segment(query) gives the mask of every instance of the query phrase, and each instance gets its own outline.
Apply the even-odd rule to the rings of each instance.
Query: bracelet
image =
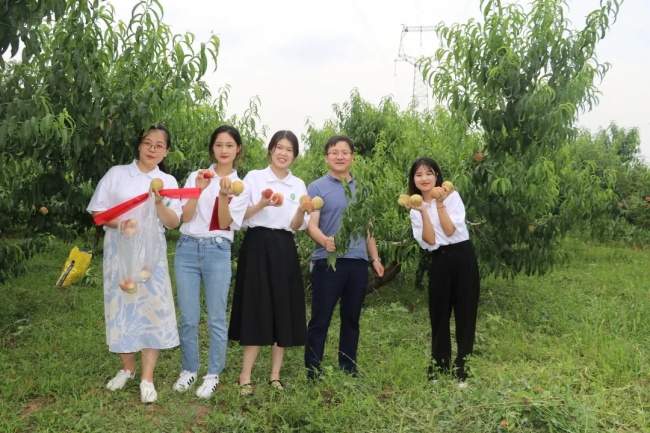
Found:
[[[374,263],[377,262],[381,263],[381,259],[379,258],[375,258],[370,262]]]
[[[444,209],[447,207],[443,205],[441,206],[437,206],[437,209]]]

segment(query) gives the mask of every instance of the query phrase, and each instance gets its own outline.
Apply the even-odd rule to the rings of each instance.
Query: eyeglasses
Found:
[[[338,157],[340,155],[344,157],[347,157],[353,154],[349,151],[332,151],[327,153],[328,156]]]
[[[151,150],[152,148],[155,153],[159,153],[165,150],[166,146],[160,144],[156,144],[149,142],[144,141],[140,144],[147,150]]]

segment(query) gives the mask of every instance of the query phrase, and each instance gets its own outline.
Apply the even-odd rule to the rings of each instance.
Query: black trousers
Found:
[[[467,240],[459,243],[441,247],[433,252],[429,274],[429,308],[432,337],[431,353],[432,361],[432,371],[437,372],[449,371],[451,367],[451,343],[450,322],[452,310],[455,318],[456,332],[457,355],[454,361],[453,373],[461,379],[465,379],[467,375],[465,368],[466,357],[472,353],[475,337],[476,322],[480,288],[480,279],[477,260],[471,241]]]

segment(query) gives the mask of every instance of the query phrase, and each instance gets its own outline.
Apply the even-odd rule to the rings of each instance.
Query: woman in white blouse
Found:
[[[238,341],[243,347],[243,358],[242,369],[239,377],[240,393],[245,396],[252,393],[251,375],[253,366],[262,346],[271,346],[272,364],[268,384],[282,391],[283,385],[280,379],[280,372],[286,347],[303,346],[306,341],[306,323],[304,289],[294,233],[307,227],[308,219],[298,199],[307,193],[305,182],[291,174],[289,167],[298,153],[298,138],[290,131],[280,131],[273,134],[268,147],[269,165],[266,169],[250,171],[243,180],[249,192],[249,200],[243,224],[246,229],[238,260],[229,330],[229,339]]]
[[[110,352],[117,353],[123,367],[107,384],[107,388],[112,391],[122,389],[130,379],[134,378],[136,369],[136,353],[141,352],[141,401],[148,404],[157,400],[157,393],[153,383],[154,373],[160,350],[178,346],[179,342],[173,296],[168,267],[166,242],[163,227],[172,228],[178,227],[181,211],[180,200],[164,198],[156,191],[151,190],[151,181],[156,178],[162,179],[165,188],[179,188],[176,179],[160,170],[159,166],[168,153],[171,142],[168,130],[162,125],[153,125],[138,142],[138,159],[127,165],[113,166],[99,182],[87,209],[91,214],[96,215],[130,199],[147,192],[155,194],[155,207],[159,222],[159,242],[160,260],[152,275],[147,281],[138,283],[134,293],[129,293],[119,288],[119,247],[120,223],[130,218],[143,204],[104,224],[103,272],[106,337]]]
[[[215,129],[206,148],[213,162],[208,170],[199,170],[191,173],[186,181],[185,188],[197,187],[201,189],[200,197],[182,200],[183,207],[181,233],[176,249],[174,269],[180,318],[180,336],[182,359],[181,372],[173,387],[175,391],[183,392],[189,389],[197,379],[199,367],[198,327],[201,315],[201,284],[204,289],[209,337],[209,353],[207,363],[207,373],[196,393],[198,397],[209,399],[218,388],[220,372],[225,368],[228,333],[226,314],[228,297],[231,281],[231,245],[234,239],[235,230],[239,230],[248,204],[248,191],[244,191],[237,196],[233,195],[233,183],[239,181],[234,162],[240,158],[243,146],[239,131],[231,125],[222,125]]]
[[[480,279],[477,261],[465,221],[465,207],[458,192],[442,187],[444,180],[439,166],[432,158],[420,157],[412,164],[409,174],[409,194],[421,194],[423,199],[421,204],[411,202],[410,216],[414,238],[422,248],[431,252],[428,289],[429,295],[429,309],[432,334],[431,357],[431,364],[429,368],[429,378],[434,381],[442,373],[450,373],[458,379],[461,387],[466,387],[467,372],[465,368],[466,359],[473,351],[480,286]],[[455,314],[457,353],[452,366],[451,359],[451,345],[450,322],[452,309]]]

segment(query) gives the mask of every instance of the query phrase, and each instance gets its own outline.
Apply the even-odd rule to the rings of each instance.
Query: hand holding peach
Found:
[[[409,208],[409,206],[410,196],[407,194],[400,194],[397,201],[398,204],[407,208]]]
[[[271,197],[270,205],[271,204],[275,206],[281,206],[283,203],[284,197],[282,193],[278,192],[275,192]]]
[[[158,192],[164,188],[164,183],[161,178],[156,178],[151,181],[150,186],[151,190],[155,192]]]

